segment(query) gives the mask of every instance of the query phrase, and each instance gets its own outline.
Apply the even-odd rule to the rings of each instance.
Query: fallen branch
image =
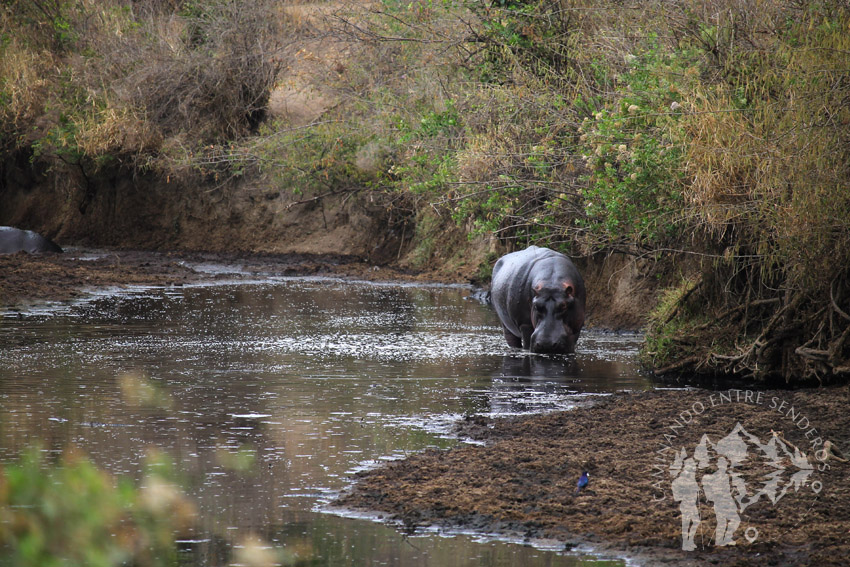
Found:
[[[824,450],[826,454],[826,459],[825,457],[824,462],[829,460],[831,458],[843,463],[847,463],[849,461],[842,457],[840,452],[831,441],[827,440],[824,444]]]
[[[666,325],[672,321],[679,313],[679,307],[685,303],[692,294],[702,287],[705,280],[701,279],[693,285],[677,300],[674,308],[670,314],[664,319],[663,325]],[[716,321],[712,323],[713,325]]]
[[[700,356],[692,356],[676,362],[662,368],[653,370],[653,373],[658,376],[668,374],[679,371],[689,366],[697,366],[704,359]]]
[[[716,316],[711,321],[694,328],[694,330],[700,331],[717,325],[718,322],[740,311],[748,310],[752,307],[757,307],[779,303],[781,298],[770,298],[768,299],[764,299],[756,300],[731,308]]]
[[[297,201],[290,203],[286,206],[286,210],[289,210],[295,206],[309,203],[321,200],[327,197],[345,193],[349,193],[349,195],[357,191],[357,189],[351,189],[349,190],[332,190],[313,197]]]
[[[823,446],[823,450],[825,453],[824,463],[831,458],[839,462],[846,463],[849,461],[844,458],[834,443],[827,439]],[[800,450],[797,446],[792,443],[785,438],[782,431],[770,430],[773,437],[778,439],[788,446],[792,448],[802,455],[806,454],[805,452]]]
[[[830,284],[830,298],[833,309],[837,313],[845,319],[850,321],[850,316],[839,307],[834,297],[833,288]]]
[[[804,358],[815,361],[822,362],[827,360],[829,356],[829,352],[828,351],[804,347],[797,347],[795,350],[795,354]]]
[[[801,454],[806,454],[802,451],[795,445],[786,439],[785,439],[782,431],[776,431],[771,428],[771,433],[773,437],[778,439],[786,445],[791,447]]]
[[[843,351],[845,343],[850,335],[850,326],[848,326],[842,333],[840,337],[830,344],[827,353],[829,362],[835,367],[839,357]]]

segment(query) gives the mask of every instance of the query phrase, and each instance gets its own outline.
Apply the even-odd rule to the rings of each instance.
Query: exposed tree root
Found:
[[[787,383],[815,382],[821,384],[835,382],[850,376],[850,294],[847,289],[847,276],[843,274],[821,288],[825,292],[818,295],[817,290],[779,290],[762,286],[757,294],[754,285],[748,280],[740,303],[711,312],[708,306],[728,301],[730,295],[722,296],[715,288],[713,297],[710,283],[698,286],[683,295],[669,315],[663,318],[659,328],[668,333],[667,344],[672,345],[667,353],[680,353],[679,357],[668,357],[667,362],[653,372],[658,375],[673,374],[721,374],[760,381],[780,379]],[[707,320],[696,325],[688,324],[688,317],[696,318],[695,314]],[[693,293],[696,288],[702,288],[700,293]]]

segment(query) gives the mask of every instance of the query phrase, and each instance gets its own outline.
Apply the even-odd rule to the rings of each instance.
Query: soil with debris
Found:
[[[68,301],[80,298],[96,289],[141,285],[173,286],[218,279],[249,279],[266,276],[303,276],[312,275],[374,280],[411,281],[434,281],[440,278],[435,276],[411,274],[397,269],[374,266],[356,257],[300,254],[259,254],[133,251],[129,250],[99,250],[71,249],[62,254],[29,254],[25,252],[0,255],[0,307],[7,310],[24,309],[29,305],[39,303]],[[209,269],[219,265],[221,269]]]
[[[587,544],[606,555],[628,557],[645,564],[698,565],[846,565],[850,550],[850,464],[816,451],[826,439],[838,447],[850,448],[850,418],[846,409],[850,393],[845,387],[833,389],[782,391],[719,390],[657,391],[613,396],[592,406],[565,412],[527,418],[496,419],[470,418],[458,425],[460,435],[487,442],[482,446],[465,445],[448,450],[430,450],[358,475],[354,487],[334,504],[340,507],[383,513],[383,518],[412,529],[422,526],[470,527],[484,531],[563,541],[565,550]],[[737,443],[737,454],[747,456],[730,465],[732,487],[743,485],[751,503],[743,508],[739,525],[722,523],[734,534],[734,545],[718,546],[714,505],[700,488],[698,506],[700,522],[692,524],[694,551],[683,551],[682,524],[683,504],[673,495],[672,482],[688,456],[699,464],[694,478],[704,486],[705,475],[717,473],[720,456],[733,454]],[[589,471],[589,486],[576,495],[576,483],[583,470]],[[795,455],[795,447],[809,459]]]

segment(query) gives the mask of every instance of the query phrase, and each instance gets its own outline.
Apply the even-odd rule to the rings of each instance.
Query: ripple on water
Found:
[[[396,532],[313,513],[315,506],[346,486],[352,472],[431,447],[452,446],[455,421],[469,415],[508,416],[568,409],[615,390],[647,387],[633,363],[639,337],[591,332],[583,333],[575,357],[546,357],[509,349],[492,310],[466,298],[469,288],[357,284],[328,280],[278,280],[273,281],[123,292],[25,316],[2,319],[0,339],[0,457],[9,458],[27,442],[44,434],[56,450],[74,444],[112,472],[139,475],[149,446],[169,453],[191,488],[205,527],[191,541],[200,548],[222,537],[234,540],[251,533],[273,533],[285,544],[301,537],[286,532],[297,529],[322,543],[312,551],[317,558],[355,564],[429,565],[426,553],[419,560],[405,555],[408,547]],[[436,538],[429,548],[434,557],[455,558],[459,564],[483,565],[482,543]],[[570,564],[554,554],[526,555],[514,565]],[[123,385],[119,377],[129,371],[138,378]],[[132,399],[126,395],[127,384],[138,388]],[[328,552],[328,542],[349,542]],[[227,525],[226,535],[215,530]]]

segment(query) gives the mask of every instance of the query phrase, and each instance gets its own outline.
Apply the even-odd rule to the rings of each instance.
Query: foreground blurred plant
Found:
[[[195,518],[194,507],[171,480],[170,467],[160,458],[149,459],[140,489],[127,479],[116,480],[97,468],[91,461],[74,451],[67,451],[55,464],[48,463],[44,451],[33,447],[23,454],[18,462],[0,468],[0,564],[19,567],[46,567],[55,566],[106,567],[131,564],[138,567],[158,567],[176,564],[175,533],[190,530]]]

